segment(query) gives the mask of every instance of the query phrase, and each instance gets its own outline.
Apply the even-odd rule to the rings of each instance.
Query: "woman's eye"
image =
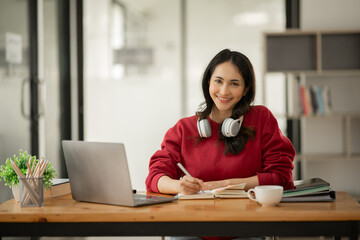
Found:
[[[232,82],[231,85],[235,86],[239,86],[239,84],[235,82]]]
[[[215,79],[215,83],[222,83],[222,81],[218,79]]]

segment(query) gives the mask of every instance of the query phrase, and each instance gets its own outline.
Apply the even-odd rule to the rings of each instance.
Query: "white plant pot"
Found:
[[[11,187],[12,191],[15,201],[19,202],[20,197],[19,194],[19,185],[15,186],[13,186]]]

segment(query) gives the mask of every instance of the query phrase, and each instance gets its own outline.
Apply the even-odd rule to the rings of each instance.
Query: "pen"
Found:
[[[190,177],[192,177],[189,172],[185,169],[181,163],[177,163],[177,164],[179,167],[184,173],[186,175]]]
[[[189,172],[185,169],[181,163],[177,163],[178,167],[184,172],[184,174],[190,177],[192,177]],[[203,190],[200,190],[200,192],[203,192]]]

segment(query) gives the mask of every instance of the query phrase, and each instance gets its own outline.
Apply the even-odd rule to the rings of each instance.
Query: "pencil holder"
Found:
[[[44,201],[43,198],[43,178],[41,177],[21,177],[23,178],[19,178],[20,186],[20,206],[23,207],[39,207],[43,206]]]

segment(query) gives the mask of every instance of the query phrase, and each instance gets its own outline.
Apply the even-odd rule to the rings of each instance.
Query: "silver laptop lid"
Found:
[[[82,201],[111,204],[126,206],[134,206],[134,199],[124,144],[120,143],[107,143],[95,142],[73,141],[67,141],[63,140],[62,144],[64,152],[66,165],[70,182],[73,199],[78,201]]]

